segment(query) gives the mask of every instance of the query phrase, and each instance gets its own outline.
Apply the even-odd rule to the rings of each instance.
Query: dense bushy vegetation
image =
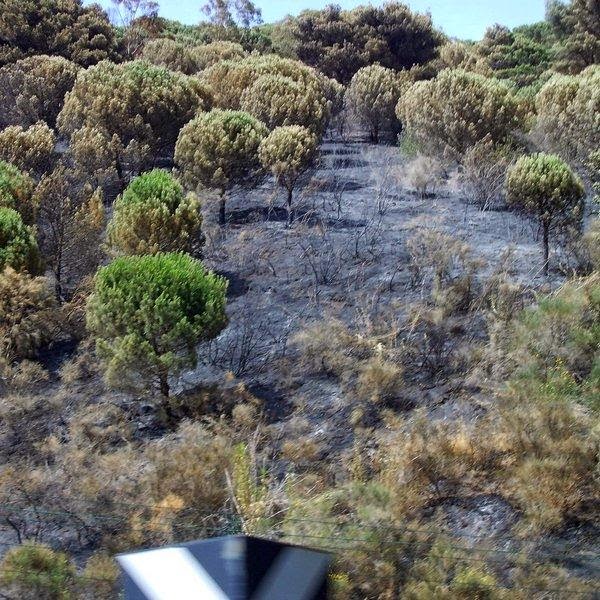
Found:
[[[107,230],[107,240],[115,252],[129,255],[136,254],[155,254],[159,252],[199,252],[202,239],[200,230],[202,221],[199,201],[193,192],[185,195],[182,186],[166,171],[154,170],[134,179],[123,193],[114,203],[114,213]]]
[[[0,105],[1,109],[0,126],[13,125],[29,126],[44,120],[51,128],[55,126],[57,116],[62,108],[66,93],[72,89],[79,70],[76,64],[60,56],[35,55],[18,61],[9,63],[0,68]]]
[[[254,180],[260,165],[258,154],[259,145],[268,132],[264,124],[245,112],[237,111],[225,111],[216,109],[207,113],[203,113],[184,126],[180,132],[175,151],[175,161],[182,169],[184,179],[193,187],[202,186],[216,189],[219,193],[220,203],[219,220],[220,224],[225,224],[225,210],[226,194],[233,186]]]
[[[597,597],[600,398],[600,133],[599,8],[594,0],[549,1],[545,21],[515,28],[492,24],[479,41],[448,40],[430,19],[397,2],[344,10],[334,5],[263,25],[253,1],[211,0],[204,6],[205,23],[189,26],[162,18],[154,0],[113,0],[112,21],[100,7],[77,0],[0,0],[0,534],[0,596],[13,599],[110,600],[120,597],[115,553],[228,533],[247,533],[332,550],[331,594],[338,600],[486,600]]]
[[[7,127],[0,132],[0,160],[33,175],[40,175],[49,170],[52,165],[55,154],[56,134],[46,123],[41,121],[26,129],[18,125]]]
[[[307,11],[290,21],[289,25],[295,44],[294,50],[299,59],[344,83],[348,83],[359,68],[377,63],[385,67],[399,70],[425,63],[435,57],[436,48],[444,37],[434,29],[429,16],[412,14],[406,5],[390,3],[381,7],[363,6],[350,11],[342,11],[339,7],[332,5],[321,11]]]
[[[548,274],[549,234],[556,229],[572,227],[579,229],[583,213],[582,201],[584,196],[584,188],[582,183],[558,156],[540,153],[535,155],[521,157],[508,172],[506,184],[508,201],[534,216],[540,222],[544,252],[544,269]]]
[[[126,169],[139,172],[152,165],[160,152],[172,149],[182,126],[192,118],[197,111],[210,108],[210,92],[196,79],[139,61],[134,61],[120,65],[104,62],[79,73],[73,88],[66,96],[64,106],[58,118],[59,131],[72,139],[74,159],[79,162],[82,169],[91,171],[114,170],[120,182],[124,181]],[[90,146],[94,146],[94,152],[90,152]]]
[[[232,41],[223,40],[209,43],[197,46],[191,49],[192,57],[198,70],[202,71],[222,61],[241,59],[245,57],[247,53],[240,44]]]
[[[251,56],[242,60],[227,60],[218,62],[204,71],[200,78],[207,83],[214,95],[215,105],[221,108],[236,109],[240,108],[244,91],[256,82],[262,75],[279,76],[290,79],[297,84],[321,93],[326,99],[331,100],[336,88],[334,83],[320,73],[298,61],[284,58],[274,55]]]
[[[19,212],[22,218],[27,224],[31,224],[35,221],[37,209],[36,202],[34,196],[35,184],[32,178],[12,164],[2,161],[0,164],[0,207],[10,208]]]
[[[368,128],[371,141],[378,144],[381,133],[387,133],[397,134],[398,128],[395,112],[396,106],[404,89],[410,86],[410,81],[405,72],[400,73],[377,65],[373,65],[361,69],[354,75],[347,89],[345,99],[348,108],[359,122]]]
[[[196,360],[195,347],[199,341],[215,336],[227,322],[224,311],[226,282],[203,269],[201,264],[184,254],[159,253],[150,255],[117,258],[109,265],[99,270],[87,310],[88,328],[96,339],[99,355],[106,361],[107,377],[119,385],[126,385],[130,380],[138,387],[156,386],[164,397],[169,397],[169,376],[188,365],[194,365]]]
[[[178,71],[187,74],[192,74],[197,71],[197,66],[192,56],[191,48],[175,40],[167,38],[158,38],[147,41],[144,45],[141,54],[143,60],[154,65],[168,69],[172,71]]]
[[[301,82],[294,81],[292,78],[279,75],[261,75],[254,83],[244,90],[240,103],[242,110],[248,112],[267,125],[269,129],[289,125],[303,125],[321,134],[329,121],[330,111],[327,99],[317,85],[305,85]]]
[[[97,4],[85,8],[81,0],[67,0],[60,2],[53,0],[4,0],[0,17],[0,62],[6,64],[27,56],[40,55],[52,55],[61,56],[83,66],[90,66],[103,60],[117,58],[116,33],[105,14]]]
[[[19,213],[12,209],[8,208],[0,208],[0,268],[11,267],[17,270],[27,270],[31,272],[35,272],[39,264],[39,256],[37,244],[32,228],[24,224]]]
[[[577,160],[581,163],[586,163],[591,152],[598,149],[600,142],[600,66],[591,66],[576,76],[562,75],[554,75],[541,89],[536,98],[536,133],[540,136],[542,144],[548,148],[559,153],[569,160]]]
[[[496,80],[462,70],[444,70],[435,78],[429,81],[417,82],[405,92],[397,106],[397,114],[407,133],[425,150],[433,154],[452,160],[457,160],[471,147],[488,136],[495,145],[508,143],[513,132],[520,127],[520,116],[519,106],[510,87]]]

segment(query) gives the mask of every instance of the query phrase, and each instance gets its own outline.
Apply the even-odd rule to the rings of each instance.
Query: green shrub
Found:
[[[324,131],[330,116],[330,109],[327,100],[320,89],[313,85],[306,85],[302,83],[281,75],[261,75],[250,87],[246,88],[241,97],[241,108],[266,124],[271,129],[282,126],[293,125],[300,125],[320,134]]]
[[[220,192],[220,208],[219,219],[221,224],[225,224],[225,193],[235,185],[244,183],[255,176],[260,167],[258,152],[259,145],[268,132],[264,124],[245,112],[214,110],[207,113],[201,114],[184,126],[179,135],[175,150],[175,161],[182,170],[184,182],[193,187],[200,186],[216,189]]]
[[[0,161],[5,161],[14,165],[21,169],[34,175],[40,175],[49,170],[53,162],[56,139],[54,131],[43,122],[39,122],[26,129],[20,126],[10,126],[0,132]]]
[[[369,130],[370,138],[373,143],[378,143],[380,133],[386,132],[397,133],[399,129],[395,109],[403,90],[410,85],[410,77],[407,72],[401,73],[376,65],[361,68],[353,77],[346,91],[345,98],[346,105],[359,122]]]
[[[576,401],[596,403],[596,408],[600,408],[599,396],[600,388],[600,276],[596,273],[587,278],[567,283],[554,295],[541,299],[536,307],[526,310],[514,324],[515,329],[511,337],[511,363],[514,367],[516,380],[528,380],[536,386],[550,399],[564,401],[569,398]]]
[[[8,208],[0,208],[0,271],[9,266],[19,271],[24,270],[34,273],[40,268],[40,257],[34,231],[31,227],[24,224],[22,218],[15,210]]]
[[[278,183],[287,190],[288,226],[293,218],[292,206],[293,192],[301,175],[310,167],[314,160],[318,149],[318,139],[312,132],[302,126],[296,126],[278,127],[262,141],[259,150],[260,160],[264,168],[270,170]]]
[[[108,242],[117,253],[128,254],[154,254],[161,251],[168,252],[182,251],[187,252],[198,251],[202,241],[200,229],[202,222],[199,201],[194,194],[185,195],[181,184],[165,171],[157,169],[135,178],[115,203],[113,216],[108,227]]]
[[[31,177],[21,171],[15,166],[0,160],[0,207],[10,208],[15,210],[19,213],[26,224],[31,224],[36,220],[37,203],[34,198],[35,184]]]
[[[478,568],[474,567],[464,567],[457,572],[452,581],[450,587],[457,597],[472,600],[492,600],[501,598],[498,588],[498,583],[494,577]]]
[[[401,98],[396,109],[396,113],[407,133],[429,154],[458,161],[468,149],[487,137],[495,144],[501,144],[509,140],[513,131],[521,126],[522,118],[519,107],[510,87],[496,80],[458,69],[449,69],[441,72],[434,80],[416,82]]]
[[[226,281],[205,269],[200,262],[184,254],[170,253],[159,253],[155,255],[135,256],[118,258],[98,271],[93,292],[87,305],[87,326],[96,339],[98,353],[105,362],[108,383],[123,386],[157,388],[165,398],[170,392],[169,378],[185,367],[195,365],[197,360],[196,346],[199,342],[216,336],[226,325],[225,304]]]
[[[579,229],[583,215],[583,207],[582,203],[585,193],[582,182],[558,156],[539,153],[531,156],[522,156],[507,173],[505,186],[509,203],[529,214],[539,222],[542,232],[542,239],[544,255],[544,273],[548,275],[549,247],[549,234],[563,227],[575,226]]]
[[[537,85],[540,80],[551,67],[554,53],[549,40],[535,40],[518,31],[511,31],[502,25],[496,25],[488,28],[482,40],[475,47],[475,51],[493,75],[499,79],[506,80],[521,88],[528,86]]]
[[[0,577],[3,585],[8,587],[12,593],[17,593],[19,598],[38,598],[46,600],[75,600],[76,570],[66,554],[56,552],[44,545],[28,543],[11,549],[5,554],[0,565]]]

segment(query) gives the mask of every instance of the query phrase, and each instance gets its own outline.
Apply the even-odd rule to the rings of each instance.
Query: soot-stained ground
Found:
[[[224,371],[230,371],[264,401],[263,412],[271,422],[297,424],[301,418],[308,435],[314,437],[329,452],[337,452],[352,442],[351,416],[353,405],[334,378],[308,375],[297,366],[297,352],[292,341],[296,332],[321,320],[334,318],[350,323],[360,315],[404,315],[412,303],[423,300],[426,287],[414,281],[406,241],[420,231],[435,229],[461,240],[472,248],[472,258],[479,262],[476,278],[486,279],[510,253],[511,278],[533,289],[554,287],[563,280],[558,270],[545,279],[541,274],[542,252],[534,223],[502,206],[483,212],[461,197],[447,177],[423,198],[409,187],[405,173],[406,160],[395,147],[331,141],[323,145],[320,164],[296,193],[296,221],[289,230],[285,225],[284,197],[269,180],[256,190],[236,192],[228,203],[228,224],[223,230],[215,224],[214,206],[205,205],[206,263],[230,280],[228,307],[230,324],[217,341],[200,349],[201,363],[197,369],[184,373],[178,384],[180,391],[223,380]],[[475,417],[482,408],[464,395],[464,375],[448,379],[416,373],[392,407],[399,411],[426,405],[436,418]]]
[[[345,323],[360,335],[374,325],[406,338],[412,306],[429,302],[432,282],[415,276],[408,240],[433,229],[468,245],[477,290],[500,268],[510,271],[510,280],[531,291],[554,289],[564,280],[558,255],[553,255],[550,277],[542,275],[542,252],[534,223],[502,206],[483,212],[468,202],[454,186],[452,177],[442,177],[436,188],[421,196],[412,189],[406,174],[407,161],[396,147],[332,141],[323,144],[319,166],[306,177],[296,195],[296,220],[288,229],[284,195],[268,179],[257,189],[235,191],[228,203],[228,224],[221,228],[216,222],[216,204],[204,199],[205,263],[229,280],[228,305],[229,325],[216,340],[198,347],[199,364],[174,382],[174,392],[182,398],[242,386],[257,400],[274,442],[272,472],[284,476],[289,465],[279,452],[285,441],[304,440],[317,449],[304,466],[308,471],[314,459],[336,479],[340,455],[351,452],[357,434],[356,411],[365,407],[364,399],[348,391],[346,382],[330,374],[307,369],[295,339],[298,333],[316,324]],[[42,362],[50,373],[42,393],[61,406],[60,412],[44,412],[32,426],[57,436],[68,435],[68,418],[83,406],[105,403],[119,407],[131,422],[133,442],[162,436],[168,432],[153,399],[108,390],[96,368],[84,379],[69,383],[60,380],[61,369],[67,362],[92,351],[86,341],[76,350],[72,342],[61,342],[44,351]],[[385,402],[385,411],[401,417],[421,407],[431,419],[460,420],[474,423],[494,400],[493,381],[482,382],[469,367],[462,369],[460,359],[452,369],[406,360],[401,389]],[[430,507],[432,516],[442,514],[451,532],[466,539],[488,534],[508,552],[519,549],[510,528],[519,520],[518,511],[501,497],[489,492],[464,498],[450,495]],[[486,320],[476,310],[460,318],[469,322],[447,328],[448,339],[442,340],[442,362],[449,347],[457,353],[486,342]],[[569,528],[558,537],[546,537],[542,545],[561,544],[567,536],[584,557],[571,569],[588,575],[598,568],[585,559],[585,551],[594,545],[598,533]],[[64,525],[46,535],[73,549],[79,561],[83,556],[73,528]],[[363,416],[362,424],[377,436],[387,435],[379,410]],[[2,446],[8,452],[19,452],[19,442],[7,428]],[[0,528],[0,541],[12,542],[14,535],[10,528]],[[215,406],[210,413],[217,416],[222,408]],[[362,439],[364,452],[372,447]],[[297,460],[294,468],[304,468]]]

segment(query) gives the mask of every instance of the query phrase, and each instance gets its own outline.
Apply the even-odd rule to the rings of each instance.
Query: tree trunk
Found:
[[[162,371],[159,375],[159,381],[160,393],[162,397],[160,406],[164,412],[167,427],[174,427],[176,420],[170,401],[170,387],[168,379],[168,372]]]
[[[57,253],[55,269],[54,268],[55,282],[55,294],[58,301],[62,306],[64,300],[63,297],[62,274],[63,269],[62,260],[62,255],[63,241],[62,238],[59,242],[59,248]]]
[[[372,143],[378,145],[379,143],[379,126],[375,125],[374,124],[371,131],[371,135],[370,135]]]
[[[548,276],[549,270],[549,227],[547,223],[543,223],[543,245],[544,261],[543,272],[545,276]]]
[[[226,191],[222,190],[220,195],[219,210],[219,224],[223,226],[226,222],[225,215],[226,200],[225,196],[225,192]]]
[[[168,380],[168,374],[165,372],[161,372],[159,376],[160,391],[161,395],[165,398],[169,398],[170,392],[170,388]]]
[[[59,304],[62,305],[64,302],[63,294],[63,290],[61,282],[59,278],[55,279],[55,295]]]
[[[288,188],[287,193],[287,227],[289,228],[293,222],[294,216],[292,208],[292,204],[293,190],[292,188]]]
[[[121,194],[125,190],[126,186],[125,176],[123,166],[121,163],[120,158],[117,153],[115,157],[115,166],[119,184],[119,189]]]

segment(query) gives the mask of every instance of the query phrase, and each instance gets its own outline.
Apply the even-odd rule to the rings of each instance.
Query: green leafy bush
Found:
[[[165,398],[170,392],[169,378],[185,367],[195,365],[197,360],[196,346],[199,342],[216,336],[226,325],[225,302],[226,281],[205,269],[200,262],[184,254],[170,253],[159,253],[154,255],[135,256],[118,258],[98,271],[93,292],[87,305],[87,326],[96,340],[98,353],[105,361],[107,380],[114,385],[158,389]]]
[[[580,227],[583,215],[583,207],[582,203],[585,193],[582,182],[558,156],[540,153],[530,156],[522,156],[508,172],[506,178],[506,190],[509,203],[531,215],[539,222],[542,232],[542,239],[544,255],[544,273],[548,274],[549,248],[549,236],[551,232],[568,227]]]
[[[541,299],[536,307],[526,310],[515,323],[510,352],[511,363],[514,367],[516,380],[538,388],[547,398],[557,401],[573,400],[593,405],[596,409],[600,408],[600,277],[596,272],[587,278],[566,283],[556,294]]]
[[[33,229],[25,224],[18,212],[9,208],[0,208],[0,271],[8,266],[12,267],[17,270],[26,270],[33,273],[40,268],[40,259],[38,247]]]
[[[459,69],[442,71],[434,80],[416,82],[401,98],[396,109],[397,115],[407,132],[424,150],[433,155],[458,161],[469,148],[487,137],[494,144],[501,144],[510,139],[512,132],[520,127],[522,120],[518,104],[509,86],[493,79]]]
[[[310,167],[314,160],[318,149],[318,140],[315,134],[303,127],[296,125],[295,126],[279,127],[275,129],[261,143],[259,149],[260,160],[264,168],[270,170],[278,183],[287,190],[288,226],[293,218],[292,206],[293,192],[300,177]]]
[[[75,598],[76,571],[68,556],[60,552],[56,552],[44,545],[28,543],[11,549],[5,554],[0,565],[0,578],[3,584],[23,598],[29,597],[42,598],[48,600],[70,600]]]
[[[241,108],[266,124],[271,129],[282,126],[293,125],[300,125],[320,134],[324,131],[330,116],[330,110],[328,102],[320,89],[313,85],[306,85],[302,83],[281,75],[262,75],[250,87],[246,88],[241,97]]]
[[[397,133],[399,128],[395,112],[402,91],[410,85],[410,77],[407,72],[400,74],[392,70],[376,65],[361,68],[353,77],[346,91],[345,98],[346,105],[359,122],[369,130],[370,138],[373,143],[378,143],[380,133],[386,132]]]
[[[115,203],[113,216],[108,228],[108,242],[117,253],[130,254],[154,254],[161,251],[168,252],[182,251],[187,252],[198,251],[202,241],[200,229],[202,222],[199,201],[194,194],[185,195],[181,184],[168,172],[157,169],[135,178]]]
[[[529,86],[538,84],[544,73],[550,69],[555,53],[548,39],[536,40],[518,30],[512,31],[503,26],[495,25],[487,30],[482,40],[475,47],[476,54],[481,57],[493,75],[499,79],[508,80],[519,87]]]
[[[16,210],[27,224],[31,224],[35,221],[37,209],[37,203],[34,197],[35,185],[34,181],[26,174],[21,171],[15,166],[0,160],[0,207],[10,208]]]
[[[258,152],[259,145],[268,132],[264,124],[245,112],[214,110],[198,116],[183,127],[179,135],[175,150],[175,161],[182,170],[183,178],[188,185],[195,187],[199,185],[220,190],[220,209],[219,218],[222,225],[225,221],[225,194],[232,187],[253,178],[260,167]]]

